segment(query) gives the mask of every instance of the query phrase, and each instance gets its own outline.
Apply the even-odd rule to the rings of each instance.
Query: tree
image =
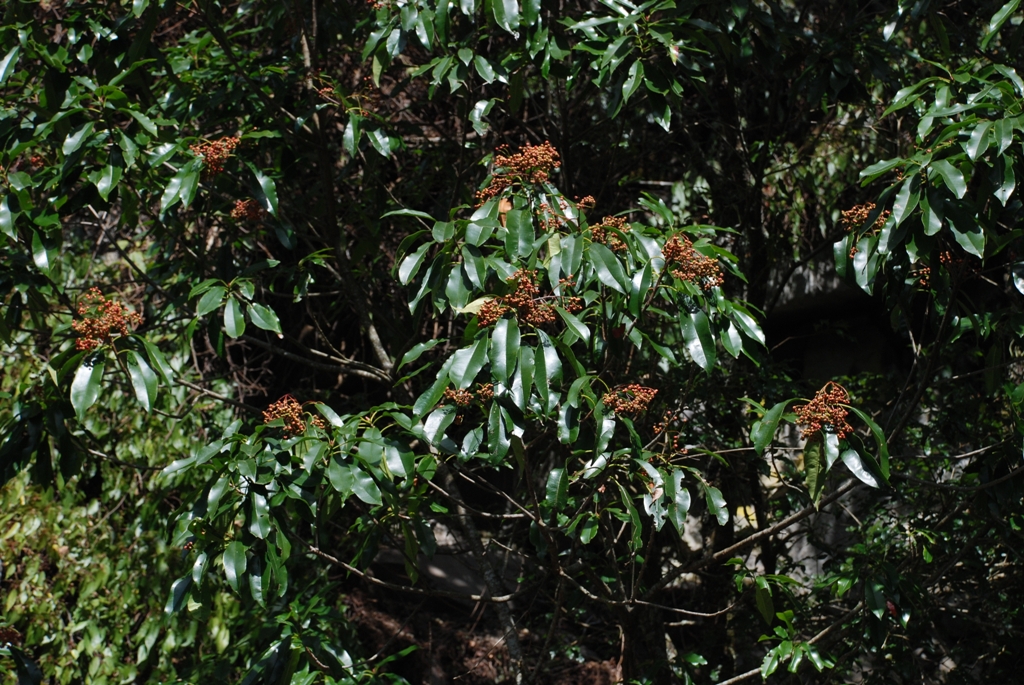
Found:
[[[483,682],[558,682],[602,678],[652,682],[1008,680],[1019,666],[1008,637],[1019,635],[1021,382],[1018,347],[1024,267],[1019,254],[1024,127],[1020,3],[792,3],[423,1],[329,6],[296,2],[174,4],[142,0],[126,5],[18,2],[5,7],[0,75],[4,180],[0,205],[3,367],[0,448],[5,520],[0,647],[12,681],[418,682],[464,676]],[[883,361],[798,358],[794,339],[866,341],[877,330]],[[857,319],[797,308],[799,296],[861,309]],[[458,570],[462,587],[438,583],[441,561]],[[832,295],[801,284],[836,276]]]

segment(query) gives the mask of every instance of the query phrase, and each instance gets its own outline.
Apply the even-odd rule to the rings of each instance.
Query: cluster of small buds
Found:
[[[225,163],[235,149],[240,143],[240,139],[231,135],[214,141],[190,145],[190,151],[203,160],[204,169],[209,175],[214,176],[223,172]]]
[[[658,390],[640,385],[635,383],[613,389],[601,398],[605,406],[618,414],[630,415],[635,416],[645,412],[653,400]]]
[[[493,383],[485,383],[483,384],[478,384],[476,392],[477,398],[482,402],[488,402],[493,399],[494,396]]]
[[[564,295],[560,297],[560,303],[563,309],[572,314],[576,314],[583,309],[583,298],[576,296]],[[574,275],[570,275],[559,280],[559,288],[560,292],[567,292],[576,286],[576,281]]]
[[[450,402],[459,407],[468,407],[474,398],[474,394],[468,390],[454,390],[449,388],[444,391],[442,403]]]
[[[976,276],[978,272],[977,265],[961,254],[955,253],[951,250],[943,250],[939,255],[939,261],[945,267],[953,281],[960,282],[967,280]]]
[[[581,212],[587,212],[592,210],[596,205],[596,201],[594,197],[590,195],[586,195],[576,203],[578,208]]]
[[[924,266],[912,272],[912,276],[916,278],[916,285],[922,288],[930,288],[931,272],[931,268],[928,266]]]
[[[705,290],[709,290],[724,283],[722,272],[717,260],[706,256],[694,249],[689,237],[676,235],[667,241],[662,251],[666,264],[678,264],[676,268],[671,269],[671,273],[679,279],[693,283]]]
[[[842,211],[840,222],[845,231],[851,232],[864,225],[872,211],[877,207],[874,203],[869,202],[864,204],[857,205],[847,210]],[[880,231],[892,213],[888,210],[884,210],[879,215],[871,229],[872,232]]]
[[[323,99],[331,101],[335,100],[335,91],[333,87],[329,86],[325,86],[317,90],[318,95]]]
[[[0,645],[8,644],[21,645],[21,637],[17,630],[8,626],[0,626]]]
[[[326,430],[326,425],[320,417],[311,415],[304,411],[302,405],[288,393],[269,406],[263,413],[264,422],[268,423],[281,418],[284,422],[284,431],[286,435],[291,436],[302,434],[307,427],[307,423],[321,430]]]
[[[45,164],[45,160],[42,156],[38,154],[34,154],[29,158],[28,162],[29,166],[35,169],[42,168]]]
[[[654,424],[653,431],[656,434],[660,434],[666,431],[670,426],[673,423],[677,420],[678,414],[677,410],[667,410],[663,415],[660,421]]]
[[[513,155],[507,146],[501,146],[496,150],[491,181],[487,187],[477,193],[478,206],[499,195],[505,190],[516,185],[539,184],[547,182],[553,170],[560,167],[559,153],[546,141],[539,145],[526,145]]]
[[[550,206],[546,203],[542,203],[535,213],[539,220],[542,231],[546,232],[558,230],[564,227],[566,222],[564,215],[558,213],[552,210]]]
[[[141,322],[141,315],[128,309],[121,302],[106,299],[101,293],[99,289],[94,287],[82,295],[77,308],[77,312],[81,319],[72,323],[72,328],[79,336],[76,342],[76,349],[83,351],[92,351],[102,344],[107,344],[111,342],[115,333],[127,337],[131,328],[137,327]]]
[[[630,226],[626,219],[622,217],[609,217],[604,218],[600,223],[591,227],[592,240],[605,245],[614,251],[623,251],[627,250],[627,245],[613,232],[608,229],[615,229],[622,233],[626,233],[630,230]]]
[[[799,425],[806,426],[802,430],[802,435],[806,440],[819,431],[823,431],[836,434],[840,439],[853,432],[852,428],[846,420],[848,412],[842,405],[849,404],[849,394],[840,384],[830,381],[822,388],[808,404],[795,406],[794,409],[797,415]]]
[[[484,303],[480,308],[478,315],[478,325],[481,327],[487,327],[493,325],[503,316],[512,310],[504,303],[501,298],[495,298]]]
[[[266,212],[258,201],[254,199],[237,200],[231,214],[231,218],[235,220],[250,223],[260,222],[266,216]]]

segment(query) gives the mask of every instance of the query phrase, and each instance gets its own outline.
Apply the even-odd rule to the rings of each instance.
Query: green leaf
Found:
[[[214,286],[209,289],[198,302],[196,312],[196,317],[201,317],[217,309],[221,306],[226,292],[226,288],[222,286]]]
[[[279,337],[283,335],[279,319],[275,312],[269,307],[256,303],[252,303],[247,306],[247,311],[253,324],[262,329],[276,333]]]
[[[14,226],[14,217],[9,206],[9,196],[4,196],[0,203],[0,232],[15,240],[18,238],[16,230]]]
[[[85,412],[97,401],[100,391],[105,361],[103,355],[92,355],[84,358],[73,379],[70,391],[70,400],[79,420],[84,420]]]
[[[734,302],[730,307],[730,316],[737,325],[751,338],[757,341],[763,346],[765,345],[765,336],[761,328],[747,310]]]
[[[963,174],[949,162],[945,160],[939,160],[931,163],[930,170],[934,170],[937,174],[941,176],[946,186],[958,199],[963,198],[967,187]]]
[[[947,207],[947,218],[949,222],[949,228],[957,242],[965,251],[983,259],[986,240],[984,231],[977,217],[965,206],[954,203]]]
[[[709,372],[714,365],[716,357],[715,342],[710,329],[710,322],[704,311],[699,309],[694,312],[680,315],[680,322],[686,347],[693,361],[704,370]]]
[[[278,215],[278,199],[275,181],[266,175],[250,162],[245,162],[253,174],[259,186],[261,193],[260,199],[264,209],[276,218]]]
[[[901,158],[894,158],[873,164],[860,172],[860,178],[863,179],[862,185],[865,185],[878,176],[898,166],[905,161]]]
[[[371,144],[378,153],[385,157],[390,157],[391,153],[391,140],[387,134],[381,129],[373,129],[366,132]]]
[[[243,334],[245,329],[245,322],[239,302],[234,296],[229,296],[224,309],[223,318],[226,332],[232,338],[237,338]]]
[[[240,580],[245,573],[247,566],[246,546],[239,541],[233,541],[226,546],[223,556],[223,563],[228,585],[238,593]]]
[[[143,344],[147,352],[151,366],[155,368],[168,386],[172,386],[174,373],[172,368],[167,362],[160,350],[152,343],[142,337]]]
[[[249,532],[260,539],[266,539],[270,532],[271,525],[267,498],[263,495],[257,492],[250,492],[251,517],[248,528]]]
[[[771,626],[775,615],[774,606],[770,587],[766,580],[762,577],[756,578],[755,601],[758,610],[767,625]]]
[[[920,203],[924,214],[923,221],[926,236],[933,236],[941,230],[944,217],[944,202],[940,193],[935,188],[928,188],[926,192],[921,194]]]
[[[566,324],[568,329],[586,344],[589,340],[590,336],[590,332],[588,327],[574,315],[556,305],[555,310]]]
[[[685,531],[685,522],[691,502],[689,491],[682,485],[683,473],[682,469],[674,469],[669,478],[664,479],[665,497],[668,503],[667,512],[669,519],[681,536]]]
[[[889,454],[886,440],[883,432],[881,428],[871,417],[861,410],[853,406],[843,405],[848,409],[854,413],[857,417],[867,425],[875,440],[879,456],[879,465],[882,476],[888,482],[889,474]]]
[[[199,159],[193,159],[179,169],[166,186],[160,202],[160,213],[163,214],[168,209],[181,201],[186,208],[194,197],[203,161]]]
[[[628,513],[631,525],[631,538],[629,544],[630,549],[635,553],[641,549],[642,545],[642,523],[638,512],[632,501],[632,497],[621,483],[616,482],[621,496],[621,500]]]
[[[982,41],[981,46],[983,50],[987,48],[990,41],[998,32],[1004,24],[1020,5],[1020,0],[1008,0],[992,17],[988,26],[987,32]]]
[[[535,239],[535,233],[531,215],[528,211],[512,209],[506,213],[506,236],[505,240],[506,252],[513,260],[529,256],[532,252],[533,243]]]
[[[839,457],[839,439],[836,433],[823,430],[824,453],[826,458],[826,470],[830,469],[835,462]]]
[[[871,472],[866,469],[860,456],[855,450],[849,449],[844,451],[841,457],[844,463],[855,476],[863,482],[871,487],[878,488],[879,484],[877,480]]]
[[[94,122],[88,122],[72,133],[69,133],[64,142],[62,147],[62,151],[65,156],[70,155],[81,147],[94,130]]]
[[[492,376],[499,382],[506,385],[511,374],[514,370],[518,357],[520,345],[520,333],[517,322],[514,318],[507,319],[503,318],[496,322],[491,338],[489,352]]]
[[[126,112],[142,125],[142,127],[154,137],[158,136],[158,130],[155,124],[149,117],[142,113],[134,110],[121,110]]]
[[[4,86],[3,85],[14,70],[17,64],[18,53],[20,52],[20,45],[16,45],[8,52],[0,62],[0,86]]]
[[[447,342],[447,339],[435,339],[414,345],[402,358],[396,370],[396,371],[419,358],[423,353],[442,343]]]
[[[399,280],[402,285],[408,285],[419,270],[426,256],[426,253],[432,244],[428,242],[423,244],[414,252],[406,256],[400,264],[398,272]]]
[[[335,454],[330,460],[328,464],[327,471],[328,478],[333,488],[341,494],[343,499],[352,493],[355,480],[352,471],[353,467],[340,461],[339,455]]]
[[[759,421],[755,422],[751,430],[750,438],[756,451],[759,456],[763,454],[765,450],[774,438],[779,423],[787,406],[793,400],[786,400],[776,404],[769,410],[765,414]]]
[[[353,466],[352,471],[353,480],[352,491],[359,499],[368,504],[380,506],[382,502],[380,490],[376,483],[370,475],[357,467]]]
[[[807,487],[812,502],[817,506],[824,488],[825,480],[825,470],[822,460],[822,440],[818,437],[813,437],[807,444],[803,453]]]
[[[52,266],[52,261],[50,252],[47,248],[40,233],[32,229],[32,253],[33,261],[37,268],[50,278],[50,270]]]
[[[916,207],[918,203],[920,194],[918,190],[920,183],[920,178],[915,174],[911,174],[903,183],[894,201],[893,210],[894,227],[898,227],[913,211]]]
[[[974,129],[967,144],[966,148],[969,158],[973,161],[977,160],[987,149],[990,143],[990,138],[988,134],[992,124],[990,121],[981,121]]]
[[[625,295],[629,292],[630,284],[618,259],[610,249],[599,243],[592,243],[589,248],[589,253],[593,261],[599,280],[607,286]]]
[[[995,189],[994,194],[1004,207],[1005,207],[1009,199],[1015,188],[1016,181],[1015,177],[1014,162],[1012,158],[1005,155],[1000,158],[1000,166],[1002,166],[1002,179],[999,187]],[[0,227],[2,227],[2,215],[0,215]]]
[[[711,514],[715,516],[720,526],[727,524],[729,517],[729,513],[726,502],[720,490],[715,487],[704,485],[705,492],[708,508]]]
[[[260,606],[265,607],[265,571],[262,560],[259,556],[254,556],[252,560],[253,562],[252,566],[249,570],[248,577],[250,591],[254,599]]]
[[[556,388],[562,377],[562,364],[555,347],[549,336],[538,328],[537,333],[539,343],[536,349],[534,366],[535,370],[534,383],[544,411],[550,413],[557,405],[561,394],[556,391],[551,393],[552,387]]]
[[[177,580],[173,583],[169,597],[164,609],[166,614],[170,615],[176,613],[180,610],[188,596],[193,582],[190,571],[187,575]]]
[[[444,405],[431,412],[426,418],[424,422],[423,433],[428,443],[436,446],[445,438],[445,432],[454,421],[457,415],[457,407],[450,405]]]
[[[157,375],[138,352],[130,350],[127,356],[127,365],[133,388],[137,399],[147,412],[151,411],[152,407],[155,402],[157,395],[158,382]]]
[[[997,145],[997,155],[1002,155],[1004,151],[1008,148],[1013,141],[1013,133],[1015,124],[1019,126],[1022,124],[1017,124],[1018,118],[1003,118],[996,122],[994,126],[994,135]]]
[[[514,35],[518,35],[517,30],[520,24],[518,3],[514,0],[491,0],[491,7],[494,18],[499,27]]]
[[[628,102],[629,98],[632,96],[643,81],[644,75],[644,69],[641,61],[637,59],[630,67],[626,78],[622,86],[622,91],[623,103]]]
[[[545,502],[552,507],[556,512],[561,510],[565,507],[568,497],[568,476],[565,468],[555,468],[549,473],[546,484],[545,493]]]

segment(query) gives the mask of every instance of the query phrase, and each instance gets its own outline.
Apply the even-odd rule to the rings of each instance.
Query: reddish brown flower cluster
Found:
[[[926,288],[930,287],[931,269],[929,266],[924,266],[912,272],[911,275],[916,278],[916,283],[919,287]]]
[[[511,155],[509,146],[501,146],[497,149],[493,164],[494,168],[489,185],[477,193],[478,206],[486,201],[501,194],[505,189],[518,185],[539,184],[546,182],[553,170],[560,167],[559,153],[548,141],[539,145],[526,145],[518,152]]]
[[[600,223],[591,227],[592,238],[594,242],[602,243],[614,251],[625,251],[627,246],[614,232],[608,229],[615,229],[622,233],[626,233],[630,230],[630,226],[626,219],[622,217],[609,217],[604,218]]]
[[[190,145],[190,150],[198,157],[202,159],[205,171],[212,176],[219,174],[223,171],[225,163],[240,142],[239,138],[231,136],[208,142]]]
[[[558,230],[564,227],[566,223],[564,212],[566,208],[564,205],[561,212],[556,212],[546,203],[542,203],[537,210],[536,215],[538,217],[541,230],[545,232]]]
[[[866,223],[870,214],[876,207],[875,203],[868,203],[857,205],[847,210],[841,212],[841,217],[840,222],[843,228],[848,232],[853,231]],[[870,231],[880,231],[892,213],[888,210],[884,210],[880,214],[873,225]]]
[[[94,287],[82,295],[77,308],[77,312],[81,319],[72,323],[72,328],[79,337],[76,341],[76,349],[84,351],[92,351],[102,344],[110,344],[114,335],[127,336],[130,330],[141,323],[141,314],[130,311],[120,302],[106,299],[101,293],[99,289]]]
[[[849,396],[845,388],[834,382],[830,381],[822,388],[808,404],[793,407],[797,414],[799,425],[805,426],[802,431],[802,436],[806,439],[820,431],[836,434],[839,438],[843,438],[854,431],[846,420],[848,412],[842,405],[849,404]]]
[[[0,645],[8,644],[21,645],[21,636],[14,628],[7,626],[0,626]]]
[[[231,214],[231,218],[235,220],[250,223],[261,221],[265,217],[266,212],[258,201],[254,199],[237,200]]]
[[[449,388],[444,391],[442,403],[450,402],[459,407],[468,407],[474,398],[474,394],[468,390],[454,390]]]
[[[676,268],[671,269],[671,273],[679,279],[691,282],[705,290],[709,290],[724,283],[722,272],[717,260],[706,256],[694,249],[688,237],[676,235],[667,241],[662,251],[667,265],[678,264]]]
[[[593,209],[596,205],[596,201],[594,197],[589,194],[581,199],[577,203],[578,209],[582,212],[587,212]]]
[[[943,250],[939,255],[939,261],[946,269],[954,282],[961,282],[977,276],[978,270],[976,260],[971,260],[959,253],[955,253],[951,250]]]
[[[330,86],[320,88],[317,92],[322,99],[329,100],[335,100],[335,93],[334,88]]]
[[[518,320],[537,327],[556,321],[555,304],[560,304],[567,312],[576,313],[583,308],[582,298],[566,295],[541,297],[537,282],[538,276],[536,270],[520,269],[505,281],[509,284],[515,286],[514,290],[507,295],[489,300],[482,305],[478,313],[478,325],[484,327],[492,325],[505,314],[514,312]],[[561,289],[568,290],[576,284],[571,276],[559,281]]]
[[[605,406],[618,414],[625,414],[635,416],[646,411],[658,391],[654,389],[636,384],[628,384],[614,389],[603,396],[602,400]]]
[[[304,411],[302,405],[290,394],[282,397],[271,405],[263,412],[264,422],[269,423],[277,419],[284,419],[284,431],[287,436],[301,435],[307,427],[307,423],[321,430],[326,430],[326,425],[320,417],[311,415]]]
[[[478,384],[476,394],[478,399],[483,402],[488,402],[494,398],[493,383],[485,383],[483,384]]]

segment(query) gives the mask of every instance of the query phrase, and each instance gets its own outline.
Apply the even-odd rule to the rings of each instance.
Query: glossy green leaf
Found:
[[[214,286],[209,289],[198,302],[196,310],[196,316],[201,317],[219,308],[223,302],[226,292],[226,288],[222,286]]]
[[[755,597],[755,602],[758,610],[767,625],[770,627],[775,616],[775,610],[770,587],[766,580],[762,577],[756,578]]]
[[[71,155],[83,145],[92,133],[94,129],[94,122],[90,121],[80,127],[75,131],[68,134],[62,146],[62,151],[65,156]]]
[[[518,35],[517,30],[520,24],[519,11],[517,0],[491,0],[490,4],[495,21],[499,27],[512,34]]]
[[[31,245],[33,262],[37,268],[49,277],[53,262],[50,251],[47,247],[40,232],[32,229],[32,243]]]
[[[260,200],[265,210],[275,217],[278,217],[278,199],[275,181],[257,168],[254,164],[247,162],[247,165],[253,174],[260,189]]]
[[[605,285],[625,295],[629,292],[630,284],[619,260],[609,248],[599,243],[592,243],[589,248],[589,253],[594,265],[599,280]]]
[[[684,475],[682,469],[674,469],[669,477],[664,480],[664,496],[667,501],[667,512],[668,518],[677,531],[681,536],[685,531],[685,522],[691,502],[690,493],[682,484]]]
[[[164,610],[166,614],[171,615],[178,612],[184,604],[189,594],[193,581],[190,572],[187,575],[175,581],[172,585],[169,597],[165,605]]]
[[[556,305],[555,310],[563,320],[569,330],[586,344],[589,340],[590,336],[590,330],[582,321],[572,314],[560,307]]]
[[[920,178],[915,174],[908,177],[902,184],[893,204],[892,216],[897,227],[912,213],[917,206],[920,194],[918,190],[920,183]]]
[[[642,545],[642,523],[639,514],[632,500],[632,496],[628,492],[621,483],[616,482],[621,495],[621,501],[627,512],[631,527],[631,536],[629,542],[630,549],[635,553],[641,549]]]
[[[265,496],[257,492],[250,492],[250,502],[251,514],[248,529],[254,536],[260,539],[266,539],[270,532],[271,526],[268,501]]]
[[[408,285],[419,270],[426,256],[427,251],[432,244],[428,242],[423,244],[414,252],[406,256],[400,264],[398,272],[399,280],[402,285]]]
[[[1015,188],[1016,183],[1015,172],[1015,164],[1011,156],[1003,155],[1000,160],[1002,169],[1002,176],[1001,181],[993,193],[998,200],[1005,207],[1011,196]],[[0,227],[2,227],[2,218],[0,218]]]
[[[271,308],[257,303],[252,303],[247,306],[247,311],[253,324],[262,329],[273,332],[281,336],[282,334],[281,324],[277,315]]]
[[[823,453],[822,440],[814,436],[806,445],[803,453],[804,465],[806,476],[806,484],[812,502],[817,506],[824,488],[826,473],[825,465],[823,461]]]
[[[147,353],[151,367],[155,369],[160,375],[169,387],[173,384],[174,371],[156,345],[143,338],[142,341]]]
[[[688,314],[684,313],[679,317],[686,348],[692,360],[703,369],[710,372],[715,363],[716,357],[715,342],[711,332],[709,319],[702,309]]]
[[[729,511],[725,500],[721,492],[718,488],[711,486],[704,486],[707,505],[710,512],[717,520],[720,525],[726,525],[729,519]]]
[[[507,254],[513,258],[522,258],[530,255],[535,237],[535,233],[531,215],[527,210],[509,210],[506,215],[506,233],[505,244]]]
[[[158,385],[157,375],[138,352],[130,350],[127,355],[127,366],[136,397],[147,412],[151,410],[156,400]]]
[[[232,589],[238,592],[240,587],[239,582],[246,572],[247,562],[246,547],[240,541],[233,541],[226,546],[223,556],[223,564],[227,581]]]
[[[758,455],[762,455],[767,447],[771,444],[778,427],[780,421],[787,406],[793,400],[787,400],[778,403],[768,410],[760,420],[755,422],[751,430],[750,436],[754,447]]]
[[[944,217],[944,204],[941,194],[933,188],[929,188],[921,194],[920,202],[923,213],[923,223],[926,235],[935,235],[941,230]]]
[[[640,86],[644,78],[644,69],[641,61],[637,59],[630,67],[622,86],[622,97],[624,103],[628,101]]]
[[[562,510],[566,506],[568,495],[568,474],[564,468],[554,468],[548,475],[545,490],[545,502],[556,511]]]
[[[489,355],[492,376],[497,381],[503,384],[507,384],[510,376],[514,370],[518,357],[520,345],[520,333],[517,321],[513,318],[502,318],[495,323],[489,346]]]
[[[239,302],[234,296],[229,296],[226,302],[223,314],[224,326],[228,335],[233,338],[237,338],[243,334],[245,329],[245,322]]]
[[[995,122],[993,129],[997,149],[995,154],[1000,155],[1010,146],[1013,141],[1013,134],[1015,125],[1020,126],[1016,119],[1004,118]]]
[[[9,197],[5,195],[0,202],[0,231],[11,238],[17,240],[17,233],[14,224],[14,217],[9,205]]]
[[[70,400],[79,420],[83,420],[86,412],[96,401],[100,394],[105,363],[103,356],[99,355],[91,355],[84,358],[75,375],[70,390]]]
[[[860,176],[863,180],[862,185],[868,183],[875,178],[882,174],[899,166],[904,160],[901,158],[894,158],[884,161],[878,162],[868,167],[860,172]]]
[[[385,157],[391,157],[392,148],[392,141],[388,135],[381,129],[366,130],[366,134],[375,150],[381,155]]]
[[[855,450],[849,449],[843,452],[842,457],[843,462],[856,477],[863,482],[868,485],[875,488],[879,487],[879,483],[872,473],[866,469],[860,456]]]
[[[884,479],[888,480],[889,476],[889,454],[886,440],[883,432],[880,426],[867,414],[858,408],[851,406],[845,406],[867,425],[875,440],[879,458],[879,468]]]
[[[948,161],[944,160],[938,160],[931,163],[930,169],[936,172],[942,179],[947,187],[958,199],[963,197],[966,192],[966,182],[962,173]]]
[[[833,465],[839,458],[839,439],[836,433],[830,431],[822,430],[824,453],[826,460],[825,470],[831,469]]]
[[[14,71],[16,67],[21,46],[16,44],[4,57],[0,62],[0,86],[4,85],[8,78]]]
[[[993,123],[989,121],[982,121],[973,130],[967,144],[966,149],[968,155],[972,161],[977,160],[980,156],[984,154],[990,144],[990,139],[989,132]]]
[[[368,504],[381,506],[382,501],[380,489],[372,477],[361,469],[352,466],[352,474],[353,480],[352,487],[352,491],[359,499]]]

